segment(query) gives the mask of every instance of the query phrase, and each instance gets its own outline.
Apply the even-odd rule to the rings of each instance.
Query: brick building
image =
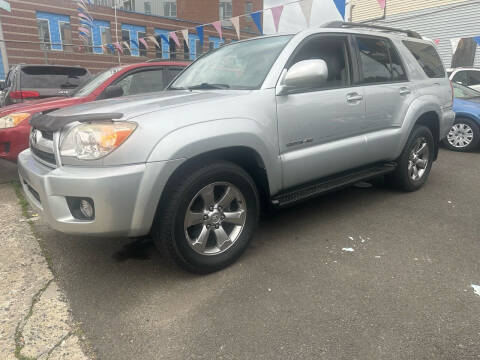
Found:
[[[263,9],[263,0],[123,0],[116,0],[118,5],[116,23],[115,19],[114,0],[94,0],[94,5],[89,7],[89,11],[94,20],[90,39],[87,45],[78,37],[79,20],[76,2],[72,0],[11,0],[11,13],[0,9],[0,41],[0,66],[0,79],[4,78],[10,66],[20,63],[37,64],[41,63],[85,66],[93,73],[115,65],[144,61],[150,58],[194,59],[200,54],[210,49],[219,47],[222,43],[238,39],[230,21],[223,21],[223,39],[221,39],[212,25],[204,27],[204,44],[201,50],[199,38],[194,28],[199,25],[229,18]],[[240,21],[241,37],[245,38],[260,35],[257,29],[250,17],[242,17]],[[122,56],[100,46],[110,42],[127,41],[130,45],[131,51],[126,50]],[[169,43],[160,35],[173,31],[181,30],[189,27],[189,39],[183,39],[180,32],[177,32],[181,45],[179,48],[171,38]],[[157,48],[152,41],[147,40],[148,50],[138,39],[153,34],[162,48]]]

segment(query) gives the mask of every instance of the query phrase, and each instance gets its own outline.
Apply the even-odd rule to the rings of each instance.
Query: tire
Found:
[[[480,129],[478,124],[470,119],[461,117],[456,119],[454,124],[447,135],[443,140],[443,144],[449,149],[453,151],[463,152],[467,152],[475,149],[479,145],[480,139]]]
[[[174,179],[173,184],[166,189],[166,195],[162,199],[154,226],[153,237],[157,246],[168,251],[178,265],[188,271],[201,274],[211,273],[227,267],[238,259],[248,246],[258,222],[259,214],[259,196],[254,182],[248,173],[235,164],[224,161],[217,161],[207,164],[200,164],[191,166]]]
[[[387,178],[394,186],[401,190],[409,192],[415,191],[421,188],[427,180],[430,173],[434,157],[434,149],[435,143],[430,129],[421,125],[416,125],[413,129],[402,153],[397,162],[397,167],[393,173]]]

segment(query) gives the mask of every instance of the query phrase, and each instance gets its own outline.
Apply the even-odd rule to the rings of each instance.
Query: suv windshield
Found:
[[[81,97],[89,95],[105,81],[110,78],[110,77],[121,69],[121,67],[116,67],[107,70],[96,75],[89,81],[82,86],[79,87],[76,91],[71,94],[71,96],[76,97]]]
[[[478,98],[480,97],[480,92],[474,90],[468,87],[461,85],[457,83],[453,82],[454,92],[454,97],[457,98],[465,99]]]
[[[275,36],[240,42],[224,46],[201,57],[181,74],[167,90],[188,89],[259,89],[271,67],[281,51],[286,45],[292,36]]]

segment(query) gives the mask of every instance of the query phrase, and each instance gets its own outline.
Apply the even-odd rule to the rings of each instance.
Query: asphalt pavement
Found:
[[[434,359],[480,359],[480,298],[471,286],[480,284],[480,153],[458,153],[442,150],[425,187],[416,193],[399,193],[377,182],[370,188],[350,188],[282,211],[262,220],[251,247],[237,263],[225,270],[204,277],[183,272],[154,248],[151,242],[116,238],[92,238],[68,236],[54,231],[39,220],[32,225],[52,263],[57,281],[69,300],[75,321],[79,321],[88,340],[96,350],[98,359]]]

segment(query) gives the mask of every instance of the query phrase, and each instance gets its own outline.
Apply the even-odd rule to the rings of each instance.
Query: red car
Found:
[[[97,100],[163,90],[177,74],[190,63],[169,61],[167,62],[150,62],[114,67],[98,74],[87,82],[76,89],[66,97],[49,98],[16,104],[0,109],[0,159],[6,159],[12,161],[16,161],[18,154],[29,146],[29,135],[30,129],[29,120],[32,115],[38,112],[50,111],[74,105]]]

